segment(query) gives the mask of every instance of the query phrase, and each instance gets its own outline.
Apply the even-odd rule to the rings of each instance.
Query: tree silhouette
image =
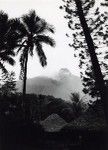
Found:
[[[74,7],[69,7],[70,3],[66,8],[69,8],[65,10],[67,11],[68,15],[65,15],[65,18],[68,19],[68,27],[73,30],[73,35],[72,33],[73,40],[72,44],[69,44],[69,46],[74,48],[75,51],[74,56],[79,58],[79,62],[80,74],[83,86],[83,92],[86,94],[88,94],[94,98],[99,99],[100,99],[100,96],[99,91],[96,87],[96,85],[95,78],[91,61],[90,56],[88,52],[88,48],[83,31],[77,14],[78,13],[74,11],[75,7],[73,4]],[[107,80],[108,68],[108,64],[106,60],[105,61],[105,57],[107,57],[107,51],[103,50],[103,47],[106,47],[108,44],[107,39],[106,41],[107,35],[107,30],[108,32],[107,25],[108,17],[108,13],[106,12],[101,11],[101,8],[103,7],[94,7],[94,2],[89,0],[90,1],[85,1],[87,0],[83,1],[83,7],[85,18],[90,30],[90,33],[92,37],[94,44],[96,53],[101,69],[105,83],[106,85]],[[69,38],[71,37],[71,34],[69,33],[65,35]],[[69,12],[71,12],[71,8],[73,13],[72,15],[68,13]],[[90,6],[91,4],[91,8]]]
[[[7,69],[5,67],[4,63],[6,62],[11,65],[14,65],[15,62],[13,58],[11,57],[14,56],[15,56],[15,54],[13,50],[15,46],[15,40],[12,30],[11,31],[11,26],[12,20],[9,19],[7,14],[2,11],[0,11],[0,69],[5,73],[7,73]]]
[[[23,95],[24,97],[26,93],[26,89],[27,71],[28,55],[33,56],[34,54],[34,50],[36,50],[38,56],[41,64],[43,68],[46,64],[47,66],[47,59],[44,52],[42,48],[42,43],[45,43],[51,46],[55,46],[55,44],[54,40],[50,37],[46,35],[46,31],[50,31],[50,32],[54,33],[54,30],[52,26],[50,25],[44,20],[37,16],[34,10],[31,10],[28,14],[24,15],[23,15],[21,19],[15,19],[13,23],[13,28],[16,32],[18,34],[19,40],[17,44],[18,48],[17,53],[21,52],[20,57],[20,63],[21,67],[20,78],[23,79]]]
[[[69,13],[70,15],[74,14],[76,17],[76,13],[80,21],[80,23],[83,31],[84,37],[85,35],[85,40],[87,44],[88,49],[88,53],[89,53],[92,64],[95,80],[95,84],[98,91],[99,91],[102,102],[103,102],[104,108],[106,119],[108,122],[108,113],[107,109],[108,105],[108,97],[105,85],[103,78],[103,77],[100,66],[98,60],[95,49],[95,46],[92,38],[90,32],[90,28],[89,28],[87,23],[86,21],[85,14],[89,13],[88,12],[88,9],[92,7],[94,5],[95,1],[88,1],[90,0],[84,1],[78,0],[74,0],[74,5],[76,6],[76,10],[74,11],[72,11],[72,1],[70,0],[65,1],[66,3],[65,7],[65,11]],[[86,8],[84,12],[83,5],[81,4],[85,4],[86,6]],[[69,8],[70,6],[71,3],[71,9]],[[77,28],[79,28],[78,26],[77,24]],[[72,24],[72,19],[71,22]]]

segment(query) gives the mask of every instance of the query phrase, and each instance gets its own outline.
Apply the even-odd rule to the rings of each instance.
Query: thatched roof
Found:
[[[56,114],[51,114],[51,115],[47,117],[44,121],[41,121],[41,125],[43,126],[46,131],[51,132],[55,132],[60,131],[60,129],[64,127],[67,123],[65,120],[58,115]]]

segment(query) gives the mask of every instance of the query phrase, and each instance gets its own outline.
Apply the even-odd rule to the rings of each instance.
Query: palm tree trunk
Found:
[[[82,5],[81,0],[75,0],[76,5],[77,9],[77,13],[78,13],[82,28],[83,28],[84,36],[85,34],[85,39],[87,43],[88,48],[91,59],[92,65],[93,65],[93,69],[95,77],[96,85],[97,85],[97,89],[99,90],[101,98],[104,108],[104,110],[107,123],[108,121],[108,101],[107,103],[108,99],[108,96],[105,85],[103,78],[103,77],[100,66],[98,60],[95,50],[92,38],[90,34],[90,31],[86,22],[86,20],[84,16]]]
[[[26,86],[27,74],[27,68],[28,56],[28,52],[25,60],[24,70],[24,74],[23,85],[23,97],[25,97],[26,93]]]
[[[26,121],[28,121],[29,116],[28,113],[28,108],[27,110],[28,106],[27,108],[28,105],[26,99],[26,88],[27,74],[27,68],[28,56],[28,52],[25,59],[24,69],[24,73],[23,86],[23,95],[22,104],[23,116]]]

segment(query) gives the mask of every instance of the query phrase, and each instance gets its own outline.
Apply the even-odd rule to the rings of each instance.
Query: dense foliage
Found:
[[[57,114],[67,122],[71,122],[73,121],[77,123],[75,126],[78,127],[80,124],[80,126],[85,128],[86,125],[92,126],[93,122],[93,120],[96,124],[100,124],[100,126],[105,122],[104,117],[103,107],[100,100],[100,102],[97,101],[90,104],[89,103],[89,107],[85,107],[87,106],[82,103],[78,104],[75,101],[71,102],[67,102],[61,99],[58,99],[51,96],[39,95],[28,95],[27,93],[27,96],[25,100],[25,106],[24,104],[22,108],[22,103],[23,97],[22,95],[17,93],[17,94],[9,96],[1,96],[0,99],[0,117],[3,124],[3,122],[18,123],[23,124],[24,122],[27,123],[29,122],[34,123],[38,123],[43,120],[45,119],[52,114]],[[78,121],[80,120],[81,122]]]

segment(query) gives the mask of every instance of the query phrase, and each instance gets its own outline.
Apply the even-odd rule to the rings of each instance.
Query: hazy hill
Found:
[[[71,74],[71,73],[68,69],[64,68],[63,68],[57,73],[59,74],[55,74],[57,75],[53,77],[41,76],[40,76],[33,78],[27,80],[27,93],[32,93],[46,95],[51,95],[57,98],[61,98],[67,100],[69,100],[69,96],[71,92],[77,92],[81,93],[82,89],[82,86],[80,78],[76,76]],[[20,81],[17,82],[17,87],[20,93],[22,90],[22,82]]]

